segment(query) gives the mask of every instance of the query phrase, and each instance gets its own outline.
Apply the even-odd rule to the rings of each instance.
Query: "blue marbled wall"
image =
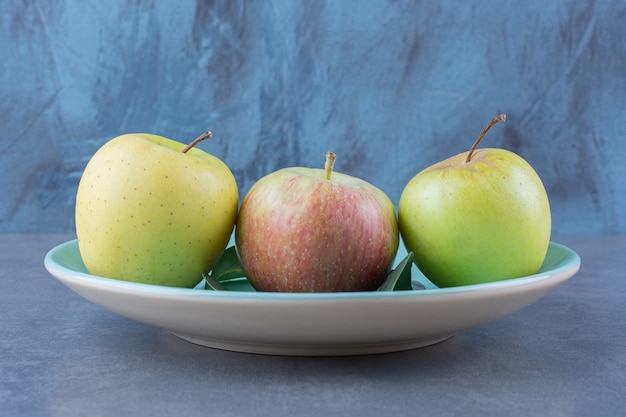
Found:
[[[258,177],[287,165],[322,166],[325,152],[333,149],[338,155],[336,170],[364,178],[383,189],[396,203],[405,183],[423,167],[467,149],[485,124],[499,112],[507,113],[508,123],[494,127],[482,145],[506,147],[528,159],[543,179],[552,202],[554,233],[626,233],[625,163],[626,146],[626,3],[622,1],[385,1],[79,1],[0,1],[0,113],[2,150],[0,158],[0,232],[72,232],[75,191],[84,165],[101,144],[119,134],[138,131],[156,133],[186,142],[210,128],[215,139],[200,146],[223,159],[234,171],[243,194]]]

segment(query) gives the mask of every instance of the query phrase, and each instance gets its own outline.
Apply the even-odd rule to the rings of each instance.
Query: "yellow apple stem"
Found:
[[[506,122],[506,114],[500,114],[493,119],[483,130],[478,137],[472,146],[469,151],[465,162],[467,163],[470,162],[472,155],[479,143],[483,137],[492,126],[499,122]]]
[[[190,149],[194,147],[199,143],[203,141],[212,137],[212,132],[210,131],[206,131],[189,144],[183,149],[182,153],[187,153]]]
[[[325,177],[327,180],[331,180],[330,179],[334,165],[336,159],[336,155],[332,152],[328,151],[326,154],[325,171]]]

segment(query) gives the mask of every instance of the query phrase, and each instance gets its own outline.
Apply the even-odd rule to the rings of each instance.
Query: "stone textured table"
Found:
[[[74,237],[69,235],[0,235],[0,416],[163,416],[167,415],[272,416],[379,416],[384,415],[489,416],[551,416],[622,415],[626,402],[626,236],[553,238],[577,251],[583,260],[579,274],[534,304],[506,318],[458,334],[442,343],[426,348],[392,354],[346,357],[284,357],[236,353],[197,346],[183,341],[162,330],[133,322],[88,302],[55,280],[43,267],[43,255],[54,246]]]

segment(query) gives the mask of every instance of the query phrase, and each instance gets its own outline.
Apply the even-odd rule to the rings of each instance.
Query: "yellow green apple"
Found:
[[[235,232],[236,246],[242,269],[252,286],[259,291],[290,292],[336,292],[374,290],[385,280],[398,248],[399,237],[395,207],[384,192],[362,179],[332,171],[336,156],[329,151],[325,169],[294,167],[278,170],[258,180],[249,190],[242,202]]]
[[[209,270],[221,254],[227,244],[235,224],[238,206],[238,188],[233,175],[223,161],[195,147],[198,142],[212,136],[207,132],[187,146],[176,141],[152,134],[126,134],[110,140],[93,155],[82,174],[76,197],[75,219],[79,250],[87,270],[94,275],[128,281],[178,287],[192,287],[202,280],[202,273]]]
[[[551,234],[551,217],[548,197],[541,179],[528,162],[518,155],[507,150],[494,148],[475,149],[483,136],[495,123],[507,120],[504,114],[492,120],[481,133],[470,150],[435,164],[420,172],[408,182],[401,195],[398,206],[399,229],[407,250],[414,252],[416,266],[438,287],[447,287],[488,282],[530,275],[537,272],[545,259]]]

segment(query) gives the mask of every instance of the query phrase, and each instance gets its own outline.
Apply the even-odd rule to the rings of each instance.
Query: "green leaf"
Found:
[[[235,246],[232,246],[225,250],[214,266],[211,272],[211,276],[220,282],[228,281],[236,278],[240,278],[245,276],[243,272],[237,255]]]
[[[205,281],[205,290],[227,290],[227,288],[217,280],[212,277],[210,272],[206,273],[206,272],[202,274]]]
[[[223,291],[229,289],[222,283],[235,279],[245,277],[243,272],[234,245],[225,250],[210,272],[206,272],[202,274],[205,281],[205,290],[218,290]],[[414,258],[413,252],[409,252],[407,256],[390,272],[385,280],[376,291],[389,291],[412,290],[411,275],[411,270]]]
[[[245,276],[242,270],[236,251],[235,246],[228,247],[215,264],[212,270],[208,273],[202,273],[206,283],[205,285],[205,289],[221,290],[227,290],[227,288],[221,283]]]
[[[395,269],[391,271],[383,283],[379,287],[376,291],[387,291],[408,290],[412,290],[411,279],[411,270],[414,258],[414,252],[409,252],[407,256],[399,263]]]

